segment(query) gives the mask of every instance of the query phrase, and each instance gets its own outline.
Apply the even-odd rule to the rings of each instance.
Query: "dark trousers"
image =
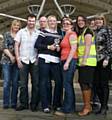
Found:
[[[29,74],[30,72],[31,80],[32,87],[31,92],[31,98],[30,105],[33,106],[38,105],[39,97],[39,87],[38,72],[38,68],[37,64],[33,63],[32,65],[32,63],[28,64],[23,63],[23,68],[20,69],[20,81],[19,85],[20,89],[20,98],[19,96],[20,100],[20,104],[23,106],[28,107],[29,105],[29,99],[28,86]]]
[[[40,96],[42,104],[42,108],[45,109],[43,108],[48,108],[49,106],[49,105],[53,104],[53,107],[59,107],[61,106],[62,92],[62,81],[61,72],[60,63],[45,63],[45,60],[41,58],[39,58],[39,73],[40,89]],[[51,83],[51,79],[52,77],[55,83],[53,96],[53,100],[51,100],[52,98],[50,97],[52,97],[51,93],[52,95]],[[53,103],[49,103],[52,101],[53,101]]]
[[[110,74],[110,70],[109,66],[110,68],[109,64],[108,66],[104,68],[103,65],[103,60],[99,62],[98,61],[97,66],[95,71],[95,75],[94,86],[96,86],[96,91],[99,98],[101,104],[101,108],[106,108],[108,103],[109,95],[109,82]]]

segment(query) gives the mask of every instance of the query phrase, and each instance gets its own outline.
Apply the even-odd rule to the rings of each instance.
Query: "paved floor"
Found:
[[[54,113],[46,114],[41,111],[33,112],[29,111],[31,110],[26,110],[18,112],[12,109],[10,109],[6,110],[2,109],[2,97],[0,97],[0,120],[112,120],[112,90],[110,90],[109,108],[109,109],[108,113],[106,117],[98,115],[96,115],[93,113],[90,114],[90,115],[83,117],[79,117],[77,113],[77,112],[73,114],[64,116],[65,117],[60,117],[53,114]],[[75,88],[77,89],[75,89],[76,97],[76,108],[78,111],[81,110],[82,106],[82,102],[81,93],[79,88],[76,84]]]

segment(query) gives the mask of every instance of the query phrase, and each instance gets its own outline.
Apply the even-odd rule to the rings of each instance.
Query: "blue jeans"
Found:
[[[45,60],[41,58],[39,58],[39,73],[40,89],[40,94],[42,105],[43,110],[44,108],[48,108],[51,103],[49,102],[53,102],[53,107],[56,108],[61,106],[62,94],[62,83],[61,68],[60,63],[45,63]],[[55,84],[53,98],[52,97],[51,80],[52,77],[55,82]]]
[[[68,70],[63,70],[63,66],[65,62],[66,61],[62,61],[62,67],[63,75],[63,79],[64,93],[64,98],[63,102],[62,111],[66,113],[70,113],[75,111],[75,96],[73,84],[74,73],[76,69],[76,60],[74,59],[72,59],[70,63],[69,68]]]
[[[4,81],[3,86],[3,106],[6,107],[10,107],[10,104],[12,107],[16,107],[17,103],[17,99],[18,87],[19,74],[19,70],[16,64],[4,64],[2,65],[3,73],[3,77]]]
[[[20,85],[19,83],[20,91],[20,95],[19,97],[20,101],[20,105],[25,107],[29,107],[29,98],[28,87],[29,73],[31,76],[31,85],[32,83],[31,95],[30,106],[32,107],[36,106],[35,107],[38,105],[39,99],[39,88],[38,90],[39,86],[38,73],[38,65],[36,63],[32,63],[26,64],[22,62],[23,66],[20,70],[20,83],[19,81]]]

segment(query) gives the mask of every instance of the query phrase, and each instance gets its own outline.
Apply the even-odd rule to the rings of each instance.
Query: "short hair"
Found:
[[[69,21],[71,25],[74,25],[73,21],[71,20],[73,19],[68,18],[64,18],[66,19],[63,19],[62,23],[65,21]]]
[[[36,20],[36,15],[32,14],[30,14],[27,16],[27,20],[29,17],[33,18],[33,16]]]

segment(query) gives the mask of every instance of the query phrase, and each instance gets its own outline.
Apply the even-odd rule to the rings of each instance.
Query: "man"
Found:
[[[27,26],[19,31],[16,36],[15,41],[15,52],[18,66],[20,70],[20,97],[19,95],[20,104],[17,108],[16,110],[18,111],[22,110],[27,109],[29,108],[29,103],[28,86],[28,78],[30,72],[32,86],[31,97],[30,105],[30,109],[33,111],[36,111],[37,109],[38,102],[39,96],[38,83],[38,75],[37,58],[37,51],[38,50],[34,49],[34,45],[39,33],[39,31],[35,29],[36,21],[36,16],[32,14],[30,14],[27,19]]]
[[[39,22],[40,27],[39,30],[42,31],[46,29],[47,27],[47,18],[45,16],[41,16],[43,17],[40,17]]]

